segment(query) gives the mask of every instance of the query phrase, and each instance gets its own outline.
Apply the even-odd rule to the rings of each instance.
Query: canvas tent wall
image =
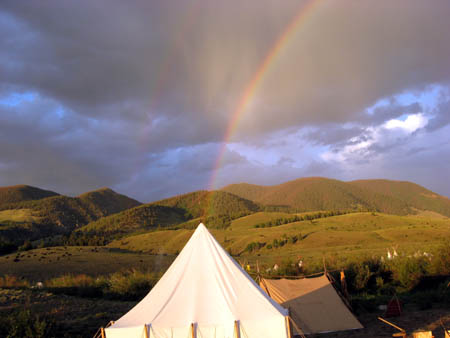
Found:
[[[286,320],[287,311],[265,294],[244,270],[233,260],[201,223],[181,252],[163,276],[146,297],[127,313],[104,331],[106,338],[160,338],[197,337],[234,338],[236,329],[240,337],[259,338],[288,338],[288,326]]]
[[[293,280],[281,279],[277,280],[261,279],[260,285],[270,297],[286,308],[290,310],[290,316],[294,321],[306,334],[338,331],[364,328],[360,323],[345,305],[325,275],[319,277]]]

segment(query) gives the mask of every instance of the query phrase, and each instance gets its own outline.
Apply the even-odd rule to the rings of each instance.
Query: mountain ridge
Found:
[[[37,200],[45,198],[59,195],[58,193],[48,190],[43,189],[28,185],[22,184],[24,185],[16,185],[10,186],[0,187],[0,206],[4,204],[15,203],[30,200]]]
[[[254,185],[246,183],[234,184],[223,187],[221,191],[226,191],[266,206],[273,205],[283,205],[303,211],[311,211],[349,208],[354,209],[360,208],[366,210],[371,210],[401,215],[415,214],[414,209],[434,211],[450,217],[450,200],[414,183],[406,181],[396,181],[376,179],[372,180],[359,180],[346,182],[334,179],[318,177],[306,177],[271,186]]]

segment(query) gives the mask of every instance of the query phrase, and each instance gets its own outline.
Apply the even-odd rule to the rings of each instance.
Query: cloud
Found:
[[[125,3],[117,0],[63,2],[52,0],[44,3],[3,0],[0,9],[0,184],[28,183],[72,194],[107,185],[145,201],[167,195],[207,187],[232,116],[263,61],[294,18],[308,3],[294,0],[228,1],[151,1],[137,0]],[[427,149],[435,137],[444,142],[450,114],[448,99],[444,94],[450,83],[450,22],[447,17],[450,7],[448,0],[436,0],[431,7],[421,0],[401,0],[385,4],[381,2],[323,0],[316,3],[303,17],[296,30],[276,55],[256,87],[233,135],[218,175],[218,183],[254,179],[260,183],[275,182],[316,172],[333,175],[344,172],[357,172],[358,163],[380,161],[372,168],[380,168],[383,160],[397,151],[412,151],[407,143],[417,139],[416,149]],[[434,92],[431,88],[442,88],[443,94],[431,106],[421,93]],[[326,167],[335,162],[340,169],[326,171]],[[416,181],[427,180],[418,170]],[[144,190],[139,182],[147,182],[151,187]],[[419,165],[422,157],[411,153]],[[414,97],[405,103],[405,94]]]
[[[432,132],[445,127],[449,125],[450,123],[450,97],[447,97],[446,99],[442,101],[434,111],[434,115],[430,120],[427,126],[427,130],[431,132]]]
[[[428,119],[422,114],[416,114],[412,115],[408,115],[406,119],[404,120],[392,119],[388,121],[384,124],[384,128],[389,130],[394,129],[402,130],[407,133],[411,133],[427,125]]]

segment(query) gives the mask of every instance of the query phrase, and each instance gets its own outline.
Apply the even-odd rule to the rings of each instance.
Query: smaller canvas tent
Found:
[[[338,331],[364,328],[346,306],[341,299],[334,288],[330,283],[326,275],[323,276],[314,278],[307,278],[294,280],[282,279],[277,280],[261,279],[260,285],[265,292],[273,299],[290,311],[290,316],[294,321],[306,334]]]
[[[232,338],[237,337],[260,338],[289,338],[288,312],[264,293],[245,271],[233,260],[201,223],[181,252],[163,276],[146,297],[127,313],[101,333],[108,338],[201,338]]]

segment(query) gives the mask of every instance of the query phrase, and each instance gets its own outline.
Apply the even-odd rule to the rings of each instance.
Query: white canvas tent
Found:
[[[288,312],[264,293],[246,272],[233,260],[201,223],[181,252],[163,276],[146,297],[127,313],[104,331],[106,338],[186,338],[190,337],[227,338],[243,337],[256,338],[289,338]]]

